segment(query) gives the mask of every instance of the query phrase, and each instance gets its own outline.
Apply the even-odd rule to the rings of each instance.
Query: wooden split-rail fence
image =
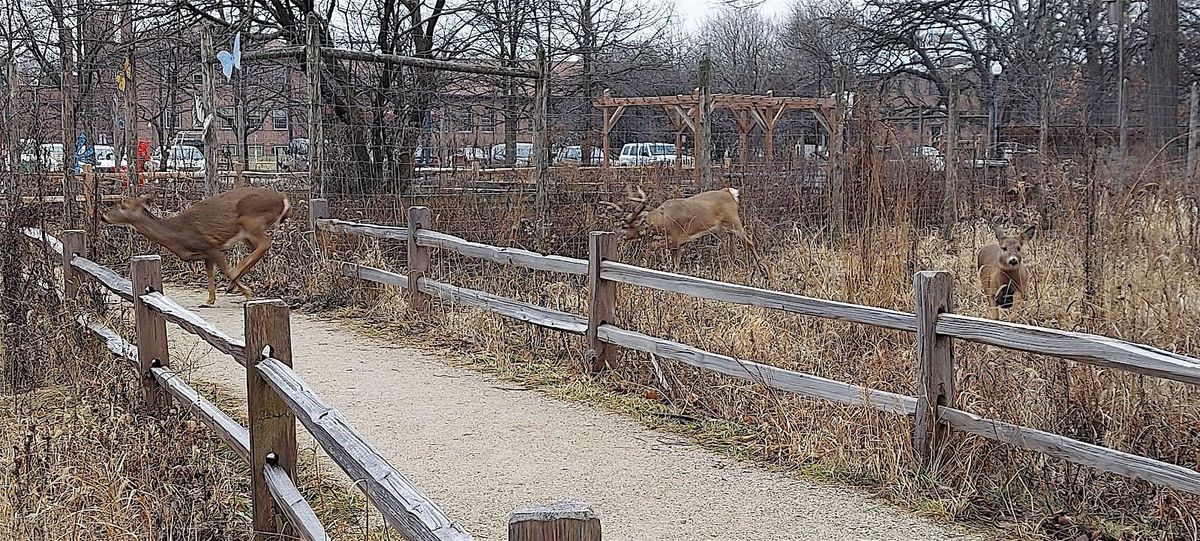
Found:
[[[914,417],[913,452],[925,466],[932,462],[950,430],[957,430],[1120,475],[1140,479],[1194,494],[1200,494],[1200,471],[1031,428],[982,417],[955,407],[954,338],[1196,385],[1200,383],[1200,359],[1108,337],[953,314],[953,274],[943,271],[922,271],[914,276],[915,313],[835,301],[723,282],[635,266],[617,261],[616,236],[610,232],[591,232],[587,260],[481,244],[429,229],[430,215],[426,207],[409,207],[407,228],[329,219],[328,201],[322,199],[310,200],[310,227],[315,231],[407,241],[407,275],[351,263],[342,263],[343,275],[406,289],[413,309],[427,309],[430,297],[483,309],[539,326],[584,336],[591,370],[599,371],[615,362],[617,346],[648,353],[790,393]],[[721,301],[914,333],[917,353],[916,396],[886,392],[712,352],[616,326],[617,283]],[[586,277],[590,297],[588,315],[572,314],[480,291],[438,282],[427,277],[431,248],[453,251],[460,255],[506,265]]]
[[[588,368],[597,372],[614,364],[618,347],[649,353],[786,392],[914,418],[913,452],[923,467],[931,464],[952,429],[1101,470],[1200,495],[1200,471],[1030,428],[981,417],[955,407],[954,338],[1192,384],[1200,384],[1200,360],[1156,348],[1100,336],[953,314],[953,278],[949,272],[925,271],[914,276],[915,313],[828,300],[655,270],[619,262],[613,232],[591,232],[587,260],[477,243],[431,229],[430,213],[425,207],[409,207],[406,228],[330,219],[327,200],[310,200],[310,226],[317,236],[343,234],[407,242],[407,274],[351,263],[340,263],[343,276],[403,288],[414,311],[429,311],[432,298],[489,311],[541,327],[584,336]],[[114,354],[129,361],[140,374],[147,407],[160,407],[169,395],[188,408],[251,466],[253,526],[260,535],[294,534],[306,539],[327,539],[321,525],[294,485],[296,466],[295,420],[299,420],[326,452],[366,494],[388,524],[410,540],[464,540],[472,537],[387,461],[334,408],[326,403],[293,371],[287,306],[280,300],[255,300],[245,304],[245,342],[232,338],[163,294],[159,256],[137,256],[131,261],[130,279],[79,255],[86,253],[83,231],[65,231],[61,241],[39,230],[25,229],[26,235],[62,257],[65,298],[77,297],[83,280],[88,277],[134,305],[135,343],[130,343],[86,313],[77,321],[100,337]],[[616,326],[618,283],[635,286],[914,333],[918,360],[916,396],[882,391],[711,352]],[[590,297],[588,315],[573,314],[438,281],[427,276],[434,248],[499,264],[586,277]],[[247,367],[248,427],[243,427],[181,380],[170,368],[165,326],[168,321],[194,334]],[[522,510],[509,516],[509,540],[600,540],[600,522],[585,504],[574,503]]]
[[[129,278],[82,256],[86,251],[84,231],[66,230],[60,239],[32,227],[22,233],[61,258],[64,298],[83,302],[84,279],[90,279],[133,306],[135,340],[131,343],[90,313],[80,312],[75,320],[100,338],[112,353],[128,362],[139,375],[147,410],[163,409],[172,399],[189,409],[250,467],[252,524],[255,540],[296,539],[323,541],[330,539],[319,519],[295,485],[297,466],[296,421],[300,422],[333,461],[355,482],[389,526],[411,541],[467,541],[474,538],[459,524],[453,521],[415,485],[385,459],[333,406],[327,404],[292,368],[289,310],[283,300],[250,300],[244,306],[244,340],[233,338],[163,293],[160,256],[154,255],[137,256],[131,259]],[[171,370],[166,327],[169,322],[193,334],[246,367],[247,426],[243,426],[203,396]],[[509,541],[600,541],[600,520],[585,502],[561,502],[515,510],[508,518]]]

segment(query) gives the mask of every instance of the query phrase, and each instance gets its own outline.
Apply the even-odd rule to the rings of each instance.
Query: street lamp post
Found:
[[[984,153],[984,166],[985,179],[988,178],[989,159],[992,155],[993,149],[998,145],[998,124],[999,120],[998,115],[998,94],[996,81],[1002,72],[1002,65],[997,61],[993,61],[990,67],[992,104],[989,113],[989,119],[988,134],[989,144]]]

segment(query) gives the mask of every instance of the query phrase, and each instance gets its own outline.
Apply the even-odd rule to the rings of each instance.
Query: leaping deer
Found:
[[[267,232],[289,216],[292,203],[281,193],[270,188],[244,187],[232,190],[201,201],[170,218],[158,218],[145,207],[152,195],[124,199],[104,213],[102,220],[107,224],[131,226],[150,240],[168,249],[184,261],[204,261],[208,281],[208,298],[205,306],[214,306],[216,298],[216,285],[213,267],[217,266],[231,281],[226,291],[231,293],[238,287],[247,300],[253,297],[251,291],[239,281],[265,254],[272,243]],[[230,270],[224,251],[236,245],[239,241],[245,241],[254,251],[239,263],[236,269]]]
[[[675,267],[679,266],[682,253],[682,245],[698,238],[723,231],[731,232],[749,246],[757,264],[762,263],[756,246],[745,230],[738,214],[738,189],[730,188],[704,192],[685,198],[669,199],[654,209],[647,211],[648,202],[645,192],[639,186],[637,196],[630,193],[629,199],[637,204],[618,227],[617,232],[623,240],[632,240],[644,237],[654,238],[653,247],[666,246],[673,255]],[[605,201],[604,204],[624,213],[621,206]]]

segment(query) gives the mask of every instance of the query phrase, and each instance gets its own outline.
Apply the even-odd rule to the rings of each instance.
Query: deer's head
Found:
[[[1015,270],[1019,268],[1022,262],[1022,250],[1023,244],[1033,237],[1036,229],[1035,226],[1029,226],[1016,237],[1010,236],[1005,232],[1001,226],[996,225],[993,229],[999,248],[997,258],[998,260],[993,263],[998,267],[1005,270]]]
[[[645,192],[639,186],[637,195],[629,192],[629,200],[635,203],[635,207],[628,213],[616,227],[615,231],[622,240],[634,240],[646,234],[647,230],[646,220],[648,213],[646,209],[648,204]],[[605,202],[604,204],[622,213],[627,212],[624,208],[614,203]]]
[[[138,197],[124,198],[116,204],[108,209],[101,217],[102,221],[108,224],[118,225],[123,224],[130,224],[145,218],[154,216],[146,209],[146,203],[153,198],[152,193]]]

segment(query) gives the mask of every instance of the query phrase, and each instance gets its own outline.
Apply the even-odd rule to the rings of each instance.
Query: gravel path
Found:
[[[923,520],[850,489],[799,480],[716,455],[675,436],[649,430],[624,417],[557,400],[475,372],[448,366],[430,353],[371,339],[332,322],[296,313],[291,318],[295,369],[328,403],[336,407],[382,454],[479,540],[504,540],[508,513],[530,503],[574,498],[590,502],[601,518],[605,541],[702,540],[940,540],[977,538],[958,529]],[[178,328],[168,325],[175,368],[195,363],[191,376],[219,383],[244,399],[244,376],[239,365]],[[242,336],[242,306],[230,295],[219,296],[216,308],[197,309],[205,294],[172,288],[169,294],[231,335]]]

